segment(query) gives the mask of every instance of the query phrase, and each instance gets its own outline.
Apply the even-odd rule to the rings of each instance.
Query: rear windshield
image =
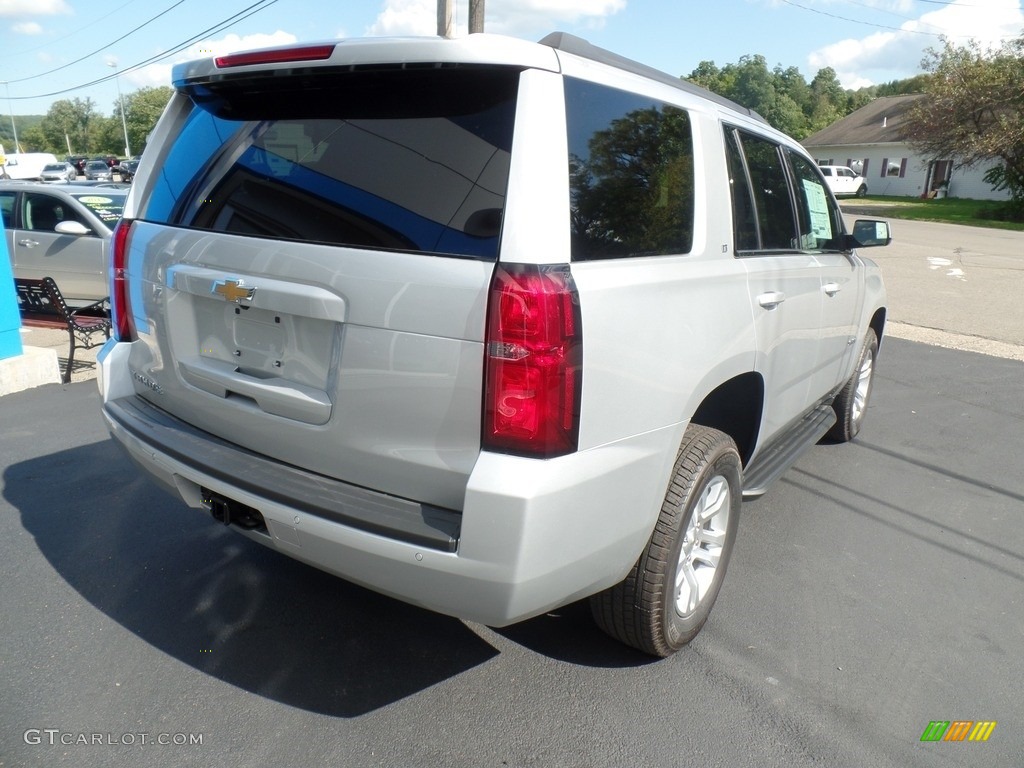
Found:
[[[497,257],[508,175],[519,71],[492,67],[427,68],[383,71],[316,71],[311,75],[223,81],[186,89],[196,107],[185,122],[158,173],[142,218],[160,223],[257,237],[469,257],[492,260]]]

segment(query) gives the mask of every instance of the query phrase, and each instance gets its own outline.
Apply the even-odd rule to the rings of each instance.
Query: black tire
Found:
[[[856,196],[859,198],[864,198],[867,194],[867,186],[863,184],[857,189]]]
[[[878,342],[875,332],[868,328],[854,372],[834,399],[832,405],[837,417],[837,421],[826,435],[834,442],[849,442],[860,432],[873,386],[873,381],[878,350]]]
[[[648,545],[624,581],[590,598],[591,610],[597,625],[613,638],[653,656],[667,657],[693,639],[704,625],[721,587],[736,536],[742,499],[741,460],[733,440],[720,431],[692,424],[686,431],[656,526]],[[711,513],[694,529],[692,521],[696,509]],[[681,566],[690,577],[683,590],[676,590]],[[691,605],[681,610],[677,604],[688,597]]]

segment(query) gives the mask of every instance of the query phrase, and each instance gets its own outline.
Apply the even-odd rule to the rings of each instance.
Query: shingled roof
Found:
[[[801,141],[804,147],[858,145],[890,143],[901,143],[906,141],[905,127],[909,110],[923,94],[879,97],[842,119]]]

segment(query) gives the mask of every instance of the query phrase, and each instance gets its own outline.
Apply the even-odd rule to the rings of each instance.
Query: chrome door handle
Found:
[[[835,296],[841,289],[838,283],[831,282],[827,283],[823,286],[823,290],[829,297]]]
[[[774,309],[780,304],[785,301],[785,294],[777,291],[769,291],[758,296],[758,303],[761,307],[769,310]]]
[[[29,248],[32,248],[40,244],[39,242],[34,240],[28,239],[23,239],[18,241],[19,245]]]

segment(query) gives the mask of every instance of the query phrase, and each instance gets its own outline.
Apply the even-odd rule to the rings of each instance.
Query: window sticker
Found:
[[[817,240],[829,240],[833,239],[831,220],[829,214],[828,199],[823,187],[814,181],[804,179],[800,180],[804,189],[804,195],[807,202],[810,217],[811,233]]]

